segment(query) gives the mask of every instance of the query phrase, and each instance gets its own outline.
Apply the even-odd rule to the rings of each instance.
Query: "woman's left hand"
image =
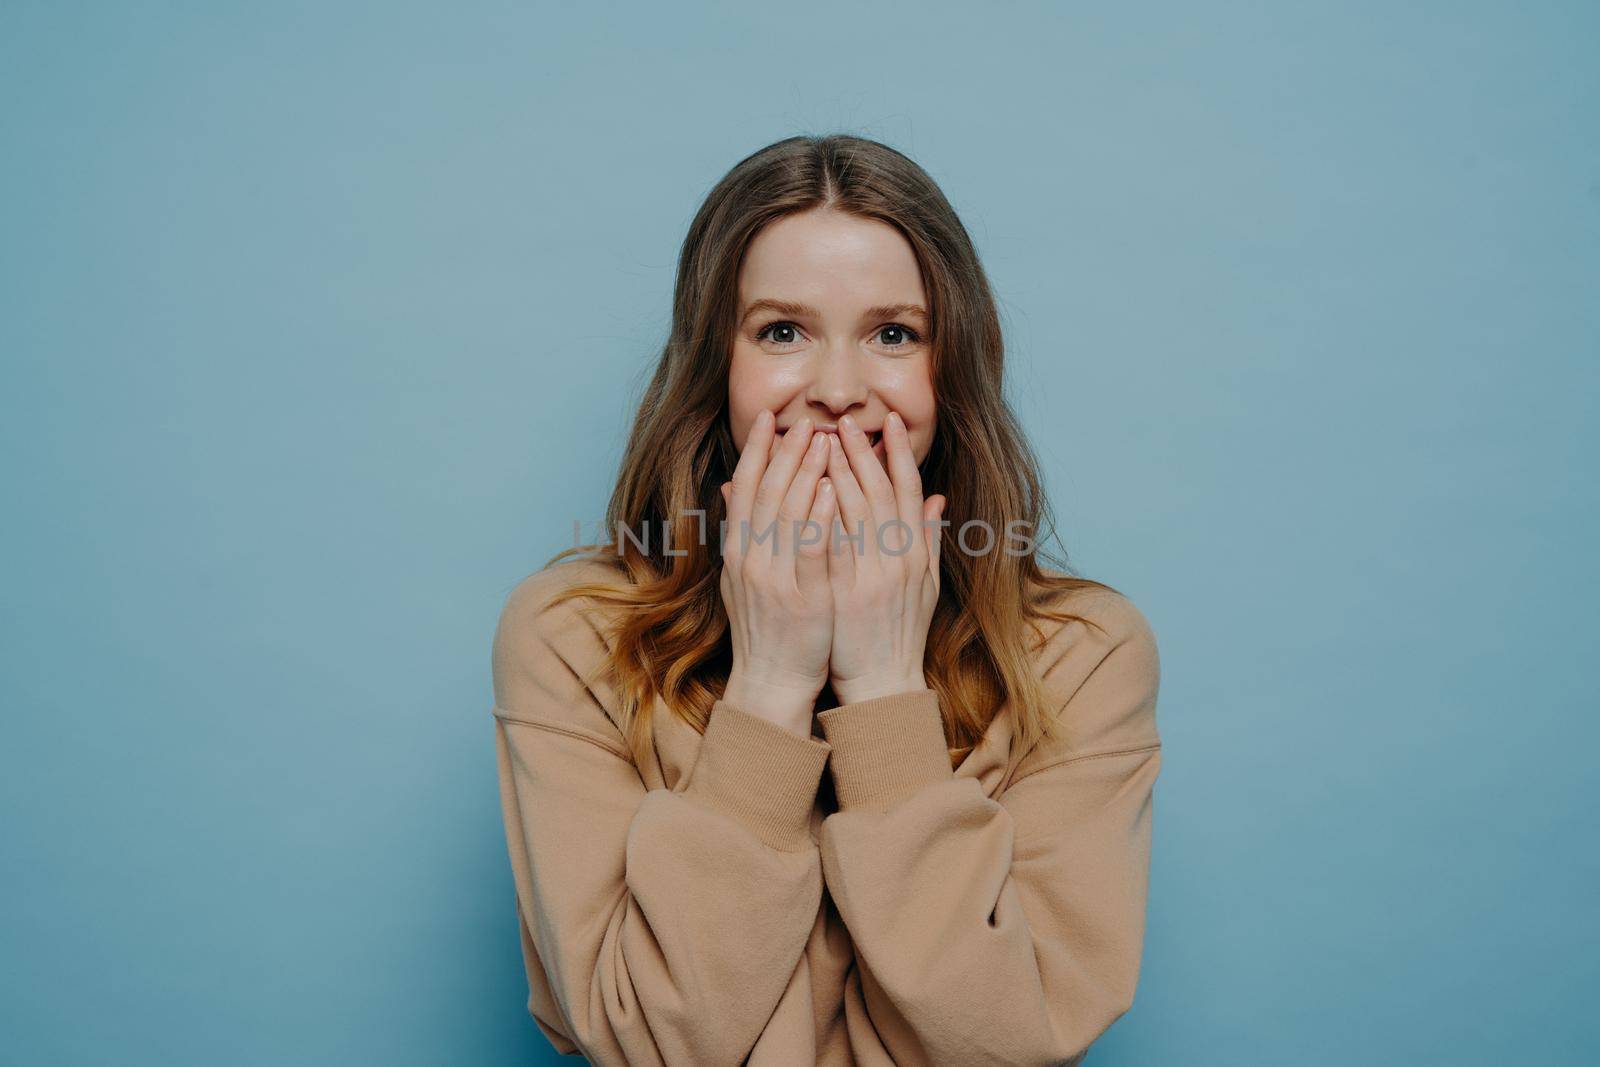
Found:
[[[826,556],[835,610],[828,680],[840,705],[927,688],[923,666],[927,635],[939,591],[940,519],[947,501],[939,494],[924,501],[919,470],[902,419],[891,411],[883,431],[888,471],[880,464],[864,433],[848,414],[840,420],[840,437],[830,444],[827,473],[834,486],[842,529],[830,531]]]

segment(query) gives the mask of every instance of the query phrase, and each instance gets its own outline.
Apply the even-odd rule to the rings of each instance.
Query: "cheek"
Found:
[[[925,458],[930,451],[937,425],[936,408],[930,395],[909,396],[902,400],[904,406],[897,409],[907,421],[910,432],[911,445],[919,461]]]
[[[900,373],[881,382],[880,389],[889,406],[901,413],[912,430],[914,437],[931,433],[936,411],[935,395],[930,376],[930,369],[925,365],[913,368],[906,368]]]
[[[728,373],[728,407],[730,428],[741,450],[757,417],[763,410],[779,412],[789,403],[795,392],[795,382],[785,380],[783,373],[768,360],[763,360],[760,352],[741,351],[749,346],[736,342]]]
[[[919,461],[929,454],[937,426],[937,405],[931,381],[924,380],[922,386],[913,399],[917,421],[916,439],[919,446],[917,450]]]
[[[932,450],[932,445],[936,429],[936,421],[932,408],[921,417],[912,437],[913,451],[919,463],[927,459]]]
[[[728,381],[728,405],[731,425],[737,440],[742,442],[760,411],[768,402],[770,387],[764,376],[735,354],[730,366]]]

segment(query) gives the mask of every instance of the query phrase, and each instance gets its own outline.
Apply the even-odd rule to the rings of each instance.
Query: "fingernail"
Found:
[[[772,422],[774,417],[770,411],[764,409],[757,415],[756,424],[759,426],[764,427]]]
[[[888,421],[895,432],[903,432],[905,428],[903,421],[897,412],[890,412],[887,418]]]
[[[849,432],[856,433],[860,432],[858,425],[851,415],[847,414],[840,419],[840,425]]]

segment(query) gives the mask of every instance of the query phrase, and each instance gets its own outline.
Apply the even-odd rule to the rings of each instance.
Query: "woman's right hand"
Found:
[[[735,707],[809,736],[815,702],[827,680],[833,609],[826,554],[836,511],[835,493],[824,475],[828,453],[827,435],[814,433],[812,420],[804,418],[777,444],[774,415],[763,410],[748,435],[731,482],[721,486],[727,514],[720,587],[730,626],[733,664],[723,699]]]

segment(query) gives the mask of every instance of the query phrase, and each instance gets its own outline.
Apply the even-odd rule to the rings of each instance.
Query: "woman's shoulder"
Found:
[[[501,707],[514,708],[579,682],[598,693],[604,691],[600,678],[609,657],[610,641],[605,621],[591,600],[581,594],[562,598],[561,594],[581,584],[627,582],[619,566],[600,557],[570,557],[556,561],[516,582],[502,604],[493,639],[492,663],[496,700]]]
[[[1155,631],[1144,611],[1128,594],[1105,583],[1078,579],[1082,584],[1055,592],[1047,602],[1052,610],[1084,617],[1094,624],[1092,629],[1111,645],[1119,645],[1126,640],[1155,649]],[[1049,571],[1052,577],[1068,577],[1058,571]]]
[[[1138,649],[1153,655],[1156,650],[1156,635],[1146,614],[1130,596],[1108,584],[1067,575],[1063,572],[1044,568],[1046,575],[1053,579],[1072,579],[1073,584],[1054,588],[1043,600],[1043,607],[1057,614],[1064,613],[1080,617],[1092,625],[1072,620],[1061,623],[1050,622],[1052,643],[1076,643],[1087,639],[1107,649],[1130,642]]]
[[[508,622],[518,626],[561,626],[591,606],[588,598],[580,596],[564,599],[559,595],[576,586],[589,583],[626,584],[627,576],[619,562],[605,556],[580,556],[558,559],[517,581],[506,597],[501,612],[502,625]]]
[[[1081,753],[1137,747],[1156,742],[1155,707],[1160,681],[1160,654],[1155,632],[1145,612],[1129,595],[1106,584],[1091,582],[1055,590],[1044,604],[1051,612],[1076,616],[1065,621],[1045,620],[1046,638],[1039,647],[1036,662],[1049,712],[1063,718],[1072,749]]]

